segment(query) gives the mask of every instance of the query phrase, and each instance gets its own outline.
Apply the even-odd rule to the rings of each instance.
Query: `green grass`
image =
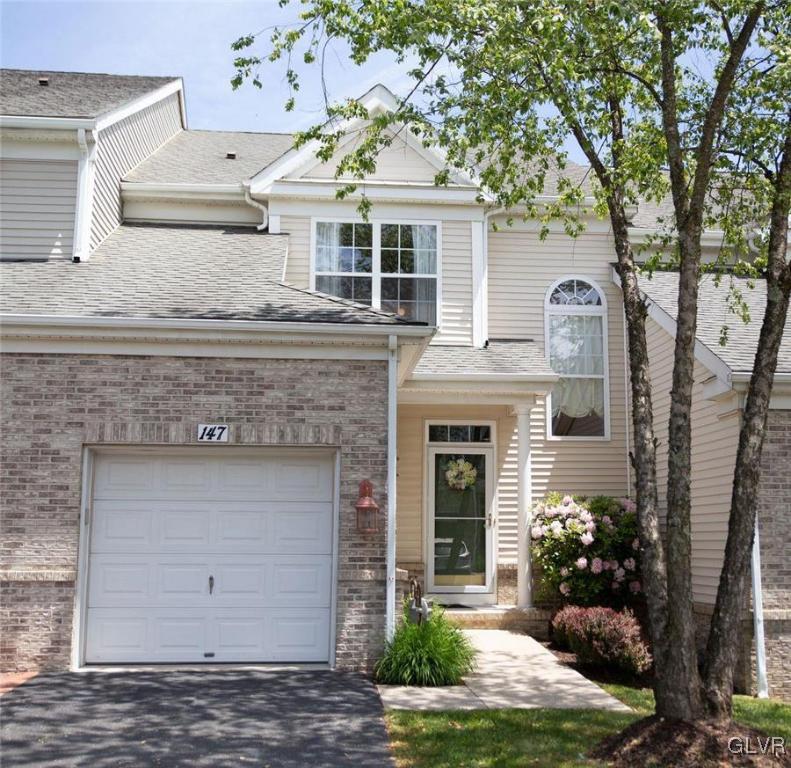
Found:
[[[388,711],[386,716],[397,765],[401,768],[514,768],[528,766],[539,768],[567,768],[571,766],[599,766],[603,765],[585,757],[585,753],[605,737],[622,729],[631,722],[654,713],[653,691],[619,684],[605,683],[602,687],[635,710],[634,714],[587,710],[495,710],[430,712]],[[770,735],[784,736],[787,744],[791,741],[791,705],[737,695],[734,699],[734,716],[737,721],[761,730]]]

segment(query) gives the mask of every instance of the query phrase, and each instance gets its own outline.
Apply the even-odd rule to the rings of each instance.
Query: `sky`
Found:
[[[287,97],[283,63],[267,64],[260,70],[264,87],[261,91],[249,84],[234,92],[229,84],[234,72],[231,43],[242,35],[296,20],[297,4],[281,9],[276,0],[259,0],[143,2],[127,0],[102,0],[98,2],[46,2],[35,0],[20,2],[0,0],[0,63],[7,68],[16,68],[174,76],[184,77],[189,128],[200,129],[291,132],[320,122],[324,103],[317,69],[305,67],[296,112],[286,113],[283,106]],[[352,64],[342,49],[336,49],[327,59],[326,78],[331,99],[359,96],[379,81],[397,92],[405,92],[409,83],[408,64],[398,64],[387,54],[379,55],[361,68]]]

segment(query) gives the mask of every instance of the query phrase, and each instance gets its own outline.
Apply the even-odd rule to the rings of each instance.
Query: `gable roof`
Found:
[[[522,340],[490,339],[487,346],[479,348],[454,345],[431,344],[426,349],[412,372],[412,379],[474,380],[478,378],[497,378],[508,379],[519,378],[552,381],[557,380],[557,375],[552,371],[540,345],[530,339]]]
[[[295,323],[332,323],[385,326],[426,326],[354,303],[291,287],[280,282],[289,236],[259,233],[255,229],[236,227],[124,224],[105,240],[86,263],[76,264],[69,261],[27,262],[5,262],[0,265],[0,295],[3,313],[14,315],[47,315],[69,317],[124,318],[153,318],[269,321]]]
[[[124,181],[145,183],[202,184],[235,184],[249,179],[278,158],[293,146],[292,134],[197,130],[184,130],[177,134],[125,176]],[[229,159],[225,156],[230,152],[236,152],[236,159]]]
[[[723,274],[719,285],[715,284],[714,274],[706,274],[701,278],[699,291],[697,339],[734,373],[746,374],[752,371],[760,333],[766,301],[766,280],[756,280],[754,288],[750,288],[749,279]],[[678,290],[678,272],[655,272],[650,280],[646,274],[640,278],[640,286],[643,293],[675,323],[677,316]],[[783,374],[791,373],[791,313],[786,321],[776,372]],[[732,287],[739,291],[749,309],[750,322],[746,323],[729,309],[729,295]],[[726,345],[720,345],[721,331],[726,325],[728,330]]]
[[[96,118],[179,79],[174,77],[155,77],[33,70],[1,69],[0,74],[0,114],[11,116],[87,118]],[[47,78],[49,83],[46,87],[39,84],[39,78]]]

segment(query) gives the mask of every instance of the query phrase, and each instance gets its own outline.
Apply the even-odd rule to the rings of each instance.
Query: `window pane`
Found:
[[[416,250],[414,254],[415,273],[422,274],[436,274],[436,251]]]
[[[413,227],[406,225],[400,225],[400,246],[402,249],[407,248],[414,248],[413,237]]]
[[[470,438],[470,427],[467,425],[450,425],[449,429],[450,431],[450,441],[455,442],[469,442]]]
[[[561,378],[554,387],[551,396],[552,418],[552,434],[556,436],[604,436],[604,381],[600,378],[593,379],[581,378]]]
[[[354,251],[354,272],[372,272],[372,261],[371,250],[355,248]]]
[[[367,224],[354,224],[354,246],[362,248],[372,248],[372,233],[373,225],[369,223]]]
[[[352,272],[354,265],[354,252],[352,247],[341,247],[339,255],[339,267],[338,271],[345,272]]]
[[[382,249],[381,256],[381,272],[387,274],[394,274],[398,272],[398,250],[388,250]]]
[[[382,309],[396,314],[404,318],[421,321],[432,325],[436,324],[436,280],[432,278],[382,278]]]
[[[429,425],[429,441],[434,442],[448,442],[448,425]]]
[[[408,273],[410,274],[415,272],[414,265],[414,258],[412,250],[401,250],[400,254],[399,271],[402,273]]]
[[[349,223],[344,223],[340,225],[340,235],[339,244],[343,246],[354,246],[353,234],[354,230],[354,225]]]
[[[584,280],[572,279],[563,282],[557,286],[550,297],[550,304],[557,305],[598,306],[602,305],[601,297],[596,289]]]
[[[487,425],[483,425],[481,426],[471,426],[471,442],[491,442],[491,428]]]
[[[392,248],[397,249],[399,245],[398,236],[398,225],[388,224],[384,224],[381,228],[381,244],[382,248]]]
[[[371,305],[371,278],[362,278],[323,276],[316,276],[316,289],[321,292],[367,305]]]
[[[325,272],[338,271],[337,258],[337,250],[327,246],[323,246],[317,246],[316,265],[316,270],[319,272]]]
[[[603,375],[604,369],[602,317],[585,315],[549,315],[550,331],[550,364],[555,373],[581,375]]]

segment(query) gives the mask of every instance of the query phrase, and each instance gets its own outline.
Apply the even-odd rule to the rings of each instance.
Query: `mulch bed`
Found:
[[[608,667],[600,667],[584,666],[578,663],[576,655],[570,651],[560,649],[551,641],[542,641],[541,644],[548,650],[564,665],[573,669],[594,682],[605,683],[617,683],[641,688],[652,687],[652,672],[648,671],[644,675],[638,676],[632,675],[619,670]]]
[[[610,762],[614,768],[653,768],[672,766],[687,768],[713,768],[737,766],[748,766],[756,768],[774,768],[791,765],[791,758],[783,749],[772,750],[766,735],[738,723],[705,721],[694,723],[683,721],[671,721],[653,716],[634,723],[623,731],[604,740],[589,754],[593,758]]]

